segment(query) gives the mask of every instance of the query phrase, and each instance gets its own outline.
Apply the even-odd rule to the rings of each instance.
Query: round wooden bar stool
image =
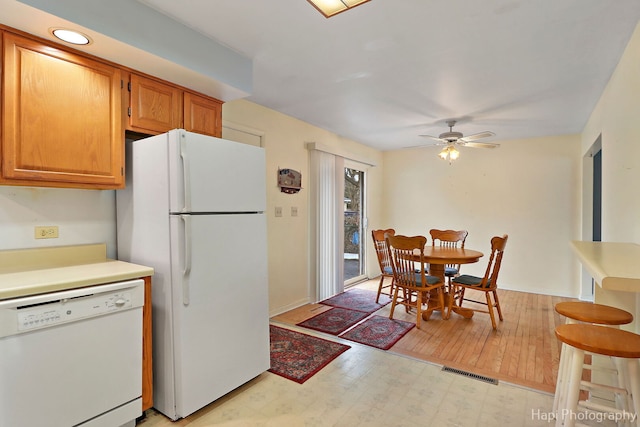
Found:
[[[633,315],[626,311],[618,308],[605,305],[586,302],[574,301],[576,302],[562,302],[555,305],[555,311],[566,317],[568,323],[582,322],[602,325],[617,326],[633,322]]]
[[[555,311],[560,314],[566,317],[566,324],[571,324],[580,322],[607,326],[616,328],[620,325],[632,323],[633,319],[633,315],[626,311],[618,308],[600,304],[596,304],[588,302],[574,301],[570,302],[562,302],[555,305]],[[560,358],[553,407],[554,413],[558,410],[559,401],[560,397],[566,395],[564,379],[566,378],[566,371],[568,364],[565,347],[563,343]],[[620,373],[616,376],[620,377]]]
[[[619,329],[602,327],[598,325],[578,323],[561,325],[555,328],[556,337],[562,342],[567,353],[568,365],[566,372],[566,396],[560,399],[557,411],[556,426],[573,427],[578,417],[577,407],[614,414],[622,420],[627,421],[640,410],[640,372],[638,360],[640,356],[640,335]],[[623,366],[626,378],[621,387],[614,387],[581,380],[582,376],[584,356],[586,351],[596,354],[615,358],[616,365]],[[579,394],[581,389],[603,389],[613,392],[627,402],[623,409],[614,408],[587,401],[579,401]],[[640,426],[637,416],[633,421]]]

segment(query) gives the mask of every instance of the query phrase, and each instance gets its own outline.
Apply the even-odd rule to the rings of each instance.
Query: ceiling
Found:
[[[237,56],[239,75],[230,67],[225,77],[212,72],[208,79],[221,80],[233,89],[225,100],[241,97],[383,151],[429,143],[420,134],[438,135],[448,130],[446,120],[459,120],[455,129],[467,135],[487,130],[497,134],[482,142],[498,142],[512,139],[580,133],[612,73],[640,17],[640,2],[636,0],[429,0],[374,0],[327,20],[305,0],[118,0],[117,13],[91,10],[101,0],[24,0],[23,2],[148,51],[153,50],[136,42],[135,37],[149,44],[154,38],[185,32],[183,26],[200,38],[197,44],[182,45],[180,55],[190,54],[198,60],[169,58],[202,75],[228,61],[219,61],[221,48]],[[131,8],[129,15],[140,22],[151,17],[172,17],[171,25],[165,20],[157,37],[141,31],[137,34],[117,22]],[[24,13],[5,23],[27,30]],[[242,58],[248,58],[252,68],[248,74],[242,70]],[[0,7],[17,3],[13,0],[0,0]],[[200,63],[209,56],[216,65]],[[128,32],[126,41],[118,36]]]

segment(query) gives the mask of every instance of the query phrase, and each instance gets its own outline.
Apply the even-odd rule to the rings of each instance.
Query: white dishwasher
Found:
[[[137,417],[142,414],[142,308],[144,297],[143,279],[120,282],[0,301],[0,426],[21,427],[45,426],[50,427],[104,427],[133,426]]]

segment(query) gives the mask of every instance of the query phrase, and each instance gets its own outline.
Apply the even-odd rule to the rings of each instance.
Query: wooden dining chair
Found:
[[[426,321],[434,310],[440,310],[445,318],[445,310],[443,282],[437,277],[427,275],[425,271],[424,248],[428,239],[423,236],[415,236],[411,237],[398,235],[399,236],[387,236],[386,240],[392,267],[394,279],[394,290],[389,318],[392,319],[396,305],[403,305],[408,308],[416,308],[416,327],[420,328],[422,318]],[[434,293],[437,297],[437,301],[432,301]]]
[[[503,256],[504,249],[509,235],[505,235],[501,236],[494,236],[491,240],[491,253],[487,267],[484,276],[480,277],[469,275],[461,275],[453,278],[451,282],[453,287],[453,293],[450,294],[457,300],[457,306],[462,307],[463,301],[467,301],[488,306],[486,310],[478,309],[467,306],[466,308],[478,312],[489,313],[494,331],[497,327],[494,312],[494,307],[497,311],[500,321],[504,321],[497,293],[498,284],[497,282]],[[468,298],[467,299],[466,290],[484,292],[486,301],[480,301]]]
[[[437,246],[455,248],[464,248],[465,243],[468,233],[466,230],[448,230],[430,229],[430,235],[432,239],[432,246]],[[445,277],[447,278],[449,286],[451,285],[451,279],[459,275],[460,269],[460,264],[445,264]]]
[[[376,303],[378,303],[381,294],[387,295],[392,298],[393,294],[393,272],[385,238],[388,236],[395,236],[395,229],[379,229],[377,230],[372,230],[372,236],[377,257],[381,273],[381,275],[376,298]],[[385,279],[390,279],[387,284],[385,284]],[[388,292],[383,292],[383,290],[388,288]]]

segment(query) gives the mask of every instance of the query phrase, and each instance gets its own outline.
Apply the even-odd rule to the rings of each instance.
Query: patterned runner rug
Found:
[[[322,301],[319,303],[326,305],[369,313],[373,313],[388,304],[391,300],[387,295],[380,295],[379,303],[375,302],[377,292],[370,290],[354,288],[344,292]]]
[[[270,325],[270,343],[271,365],[270,372],[302,384],[350,347],[346,345],[315,337],[276,326]]]
[[[341,338],[367,345],[386,350],[390,348],[416,325],[412,322],[390,319],[386,317],[374,315],[352,329],[340,335]]]
[[[297,324],[299,326],[335,335],[342,333],[368,316],[369,316],[369,313],[360,311],[351,310],[343,308],[332,308],[311,318]]]

